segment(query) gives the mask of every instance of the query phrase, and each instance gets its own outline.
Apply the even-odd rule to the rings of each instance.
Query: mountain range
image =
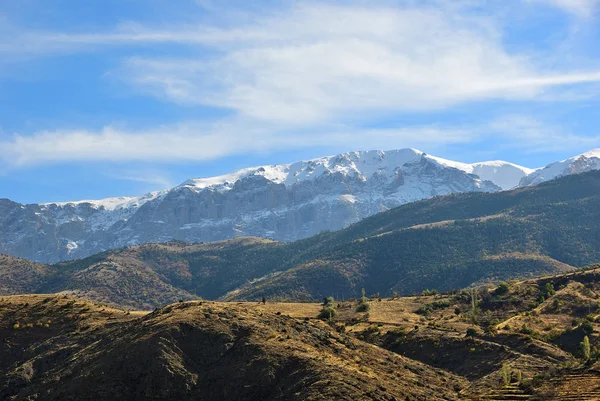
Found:
[[[288,242],[310,237],[324,231],[342,229],[367,217],[411,202],[449,194],[473,192],[493,192],[534,185],[559,177],[600,168],[600,148],[536,170],[501,161],[466,164],[435,157],[414,149],[354,152],[289,164],[249,168],[219,177],[191,179],[174,188],[137,197],[112,198],[103,200],[32,204],[26,205],[0,198],[0,252],[42,263],[50,263],[86,257],[107,250],[147,243],[160,243],[176,240],[191,242],[219,241],[242,236],[253,236]]]
[[[370,216],[339,231],[327,231],[296,242],[281,242],[257,237],[240,237],[220,242],[194,243],[177,241],[130,246],[104,252],[82,259],[46,265],[8,256],[0,257],[1,295],[28,293],[48,294],[53,293],[73,294],[131,309],[150,309],[180,300],[202,299],[232,301],[267,299],[309,301],[333,295],[340,300],[359,297],[363,288],[370,294],[385,296],[396,294],[407,295],[427,289],[448,290],[463,288],[474,284],[574,271],[600,260],[600,170],[558,178],[538,185],[491,193],[479,192],[448,195],[411,203]]]

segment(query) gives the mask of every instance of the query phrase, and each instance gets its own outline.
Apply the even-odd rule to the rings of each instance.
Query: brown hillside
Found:
[[[459,399],[457,392],[466,385],[466,381],[452,374],[428,366],[336,332],[323,322],[294,318],[245,304],[221,304],[196,301],[171,305],[144,316],[135,315],[70,298],[37,296],[33,297],[4,297],[0,303],[0,334],[4,340],[1,347],[0,398],[11,400],[37,399],[42,400],[197,400],[424,400]]]
[[[0,253],[0,294],[5,295],[14,295],[35,292],[42,283],[49,267],[44,265]]]

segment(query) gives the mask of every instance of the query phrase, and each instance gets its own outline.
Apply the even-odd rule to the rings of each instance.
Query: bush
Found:
[[[477,331],[473,328],[468,328],[466,332],[466,337],[473,337],[477,336]]]
[[[370,310],[370,305],[365,295],[365,290],[363,287],[362,292],[362,296],[356,309],[356,312],[366,312]]]
[[[428,314],[436,310],[442,309],[446,308],[450,306],[450,302],[446,300],[442,301],[437,301],[423,305],[417,311],[417,313],[422,314]]]
[[[531,335],[533,334],[533,330],[528,327],[527,325],[523,324],[522,329],[521,327],[520,333],[527,335]]]
[[[337,310],[333,307],[327,306],[329,307],[324,307],[321,311],[318,316],[318,318],[323,319],[331,319],[337,315]]]
[[[544,298],[548,298],[554,295],[555,294],[555,290],[553,284],[551,283],[546,283],[546,284],[542,292]]]
[[[495,290],[494,293],[496,295],[502,295],[508,293],[509,289],[509,285],[505,282],[501,282]]]
[[[593,332],[594,330],[593,324],[588,320],[585,320],[581,323],[580,328],[587,334],[589,334]]]
[[[331,320],[337,314],[336,305],[335,301],[333,297],[328,297],[324,299],[323,307],[321,311],[318,316],[318,318]]]

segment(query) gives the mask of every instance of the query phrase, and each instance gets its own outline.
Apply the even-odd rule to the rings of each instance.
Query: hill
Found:
[[[0,254],[0,295],[12,295],[30,293],[35,292],[42,284],[48,272],[48,267],[44,265],[29,261],[24,259],[13,257],[8,255]]]
[[[179,302],[150,312],[128,312],[70,296],[32,295],[0,297],[0,398],[10,400],[33,399],[47,400],[80,399],[194,399],[337,400],[453,400],[598,400],[600,392],[600,266],[593,266],[576,272],[486,286],[443,294],[427,292],[411,297],[369,298],[353,301],[328,300],[326,305],[313,303],[229,303],[206,301]],[[587,336],[590,344],[590,354],[585,356],[580,345]]]
[[[566,272],[600,260],[600,228],[596,223],[600,217],[600,171],[564,177],[537,186],[490,194],[476,193],[445,196],[406,205],[369,217],[341,231],[324,233],[291,244],[256,238],[240,238],[223,242],[195,244],[180,242],[134,246],[106,252],[84,259],[46,266],[36,279],[29,282],[26,275],[16,272],[14,288],[33,289],[29,292],[47,293],[66,292],[135,309],[149,309],[182,299],[258,300],[264,296],[271,300],[316,300],[333,294],[342,299],[359,297],[362,289],[385,296],[397,293],[406,295],[428,289],[447,290],[466,287],[472,284]]]
[[[360,341],[348,335],[337,332],[322,321],[299,319],[242,305],[209,303],[198,301],[171,305],[143,316],[129,314],[76,299],[61,297],[28,296],[4,298],[0,302],[0,333],[3,339],[0,350],[0,398],[7,400],[37,399],[50,400],[175,400],[386,400],[424,399],[435,400],[457,400],[459,391],[466,381],[457,376]]]

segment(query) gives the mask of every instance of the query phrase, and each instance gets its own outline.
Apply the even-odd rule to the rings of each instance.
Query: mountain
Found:
[[[378,212],[421,199],[459,192],[493,192],[515,186],[531,170],[503,162],[480,163],[469,165],[434,157],[413,149],[386,151],[353,152],[291,164],[250,168],[219,177],[191,179],[174,188],[137,198],[115,198],[103,200],[23,205],[5,199],[0,201],[0,252],[46,263],[85,257],[105,250],[144,243],[180,240],[191,242],[214,241],[243,236],[256,236],[291,242],[327,230],[338,230]]]
[[[49,263],[86,257],[103,251],[127,246],[176,240],[191,242],[219,241],[242,236],[254,236],[289,242],[309,237],[323,231],[340,230],[369,216],[411,202],[449,194],[472,192],[493,192],[537,184],[559,177],[600,168],[600,151],[596,150],[535,170],[501,161],[466,164],[435,157],[414,149],[354,152],[290,164],[248,168],[224,176],[191,179],[174,188],[137,197],[113,198],[102,200],[23,205],[6,199],[0,199],[0,252],[44,263]]]
[[[553,163],[544,168],[535,171],[521,179],[520,186],[527,186],[536,185],[543,182],[567,175],[583,173],[584,172],[600,169],[600,148],[590,151],[568,159]]]
[[[600,218],[600,170],[564,177],[534,186],[493,193],[454,194],[407,204],[366,218],[340,231],[328,232],[290,243],[247,237],[212,243],[173,242],[132,246],[101,253],[84,259],[64,262],[45,267],[32,283],[27,282],[30,266],[14,263],[2,267],[8,280],[3,285],[13,294],[24,288],[33,293],[67,293],[135,309],[151,309],[166,303],[197,298],[231,300],[283,299],[312,300],[335,294],[339,298],[360,297],[361,289],[387,296],[396,292],[405,295],[431,288],[446,290],[466,287],[472,284],[571,271],[600,260],[600,227],[596,223]]]

